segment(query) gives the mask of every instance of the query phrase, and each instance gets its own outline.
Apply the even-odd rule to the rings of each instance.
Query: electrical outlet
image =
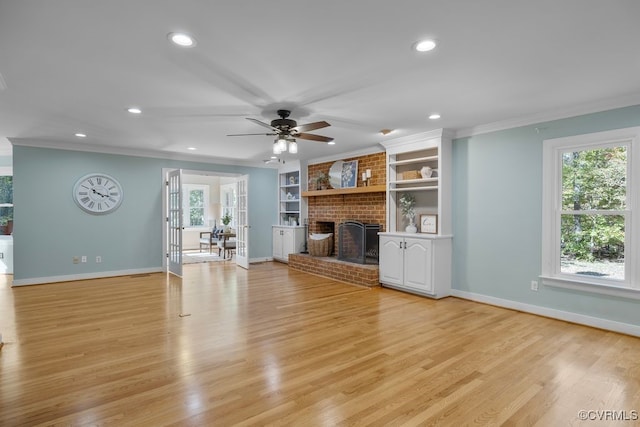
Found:
[[[81,262],[84,263],[88,262],[87,261],[87,256],[82,256],[81,258]]]
[[[531,281],[531,290],[534,291],[538,291],[539,287],[538,286],[538,282],[536,281]]]
[[[80,261],[80,257],[76,256],[75,256],[72,258],[73,264],[78,264]]]
[[[96,256],[96,263],[101,263],[102,261],[102,257],[100,256]]]

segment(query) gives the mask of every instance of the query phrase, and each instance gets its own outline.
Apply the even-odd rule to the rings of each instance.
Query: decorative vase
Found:
[[[425,166],[421,168],[420,172],[423,179],[426,179],[431,177],[433,172],[432,168],[427,166]]]
[[[406,226],[405,231],[405,232],[410,233],[417,233],[417,227],[415,223],[414,224],[413,219],[411,219],[409,224]]]

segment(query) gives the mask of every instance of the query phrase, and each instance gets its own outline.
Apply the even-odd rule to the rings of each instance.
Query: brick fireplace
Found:
[[[386,230],[386,196],[384,191],[379,192],[351,194],[325,195],[310,196],[307,203],[308,209],[309,233],[319,233],[334,232],[334,257],[324,258],[300,254],[290,254],[289,259],[290,267],[343,281],[370,286],[378,286],[378,267],[370,265],[362,266],[353,263],[338,261],[335,257],[338,253],[338,240],[337,235],[338,225],[348,220],[354,220],[367,224],[380,224],[382,232]],[[358,160],[358,176],[357,187],[364,186],[360,175],[367,169],[372,169],[370,185],[386,185],[386,154],[382,152],[343,160]],[[308,177],[314,177],[319,172],[327,173],[334,162],[326,162],[308,166]],[[333,230],[329,232],[327,228],[329,223],[333,223]],[[339,277],[332,277],[339,273]]]

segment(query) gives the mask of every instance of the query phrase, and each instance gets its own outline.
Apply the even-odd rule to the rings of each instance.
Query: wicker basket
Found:
[[[422,177],[421,176],[420,171],[415,170],[412,170],[408,171],[402,172],[401,178],[399,179],[404,180],[418,179]]]
[[[329,233],[328,235],[324,235],[324,237],[319,239],[309,235],[308,244],[308,248],[310,256],[326,257],[331,255],[333,248],[333,234]]]

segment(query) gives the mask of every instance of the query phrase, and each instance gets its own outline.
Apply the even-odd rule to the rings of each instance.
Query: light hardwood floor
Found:
[[[633,418],[640,406],[640,339],[453,298],[436,301],[387,289],[365,289],[293,271],[278,263],[260,263],[247,272],[230,263],[186,264],[184,279],[158,274],[13,288],[0,283],[0,329],[6,342],[0,353],[0,425],[110,425],[159,426],[294,425],[298,426],[391,425],[521,425],[554,426],[577,425],[638,425],[638,421],[612,421],[613,417]],[[579,410],[627,412],[591,412],[587,421],[579,421]]]

